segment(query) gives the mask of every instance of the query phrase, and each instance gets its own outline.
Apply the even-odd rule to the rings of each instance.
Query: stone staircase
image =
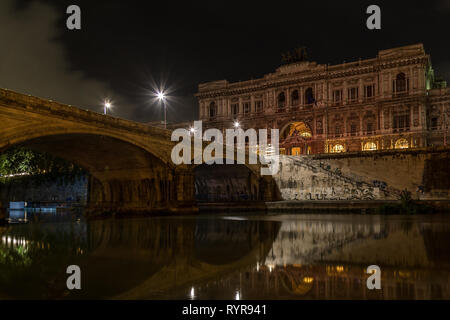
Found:
[[[375,200],[398,199],[401,191],[387,186],[381,182],[375,180],[369,181],[369,179],[354,175],[351,176],[343,174],[338,168],[334,169],[329,165],[321,161],[308,156],[292,156],[284,155],[280,157],[282,168],[287,165],[290,166],[289,170],[295,170],[295,167],[300,167],[306,169],[313,175],[324,175],[330,178],[330,182],[328,186],[324,186],[324,188],[332,189],[340,187],[351,191],[358,190],[359,195],[354,196],[350,195],[346,196],[346,200]],[[341,195],[335,200],[343,200]],[[328,199],[323,199],[323,195],[321,199],[316,200],[330,200]],[[284,200],[298,200],[289,198]],[[361,196],[362,193],[368,196]],[[287,179],[292,180],[292,176]],[[309,200],[313,200],[311,195]],[[381,195],[379,196],[370,196],[373,195]]]

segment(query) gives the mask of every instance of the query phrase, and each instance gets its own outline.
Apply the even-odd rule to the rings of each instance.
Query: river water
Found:
[[[450,299],[450,216],[435,215],[419,216],[397,216],[326,214],[249,214],[182,216],[87,221],[80,216],[68,213],[27,214],[27,222],[0,227],[0,299],[239,299]],[[78,265],[81,271],[81,290],[67,290],[66,281],[69,276],[66,272],[69,265]],[[370,275],[365,272],[369,265],[378,265],[381,271],[381,289],[368,290],[366,283]]]

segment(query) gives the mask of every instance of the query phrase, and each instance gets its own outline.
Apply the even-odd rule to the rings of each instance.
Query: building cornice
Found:
[[[263,78],[254,80],[239,82],[227,84],[226,88],[222,88],[214,90],[207,90],[198,92],[195,96],[199,99],[204,99],[222,97],[228,97],[237,95],[248,94],[269,89],[298,85],[300,83],[307,85],[311,82],[320,81],[327,81],[335,79],[373,73],[379,72],[390,69],[411,65],[416,65],[421,64],[426,65],[429,61],[429,55],[422,55],[412,57],[391,59],[387,60],[379,59],[375,59],[370,65],[366,65],[362,62],[353,62],[346,65],[339,65],[341,70],[333,70],[338,66],[326,67],[325,71],[318,71],[306,74],[305,71],[289,74],[280,74],[274,73],[267,75]]]

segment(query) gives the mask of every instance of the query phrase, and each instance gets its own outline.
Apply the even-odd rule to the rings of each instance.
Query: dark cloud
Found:
[[[105,97],[109,97],[116,106],[121,106],[111,110],[113,114],[126,118],[132,118],[134,114],[134,107],[124,97],[113,93],[110,87],[101,81],[87,77],[83,71],[73,70],[67,57],[67,53],[64,46],[57,40],[64,31],[65,25],[58,23],[61,19],[60,15],[66,12],[58,12],[51,6],[34,1],[23,7],[16,7],[14,2],[10,0],[1,0],[0,5],[0,40],[2,44],[0,51],[0,87],[49,99],[100,112],[102,111],[102,102]]]

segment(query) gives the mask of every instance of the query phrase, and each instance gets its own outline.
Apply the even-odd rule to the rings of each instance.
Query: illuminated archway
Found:
[[[409,144],[407,140],[405,138],[402,138],[398,139],[395,143],[395,149],[402,149],[409,148]]]
[[[341,144],[336,144],[332,147],[331,152],[334,153],[338,153],[345,152],[345,149],[343,145]]]
[[[310,151],[312,149],[308,146],[308,142],[312,136],[312,131],[306,123],[301,121],[298,121],[287,124],[281,131],[280,147],[286,151],[283,152],[293,155],[299,155],[307,153],[308,147]]]
[[[377,145],[373,142],[366,142],[363,146],[363,151],[372,151],[377,150]]]
[[[280,138],[285,139],[291,137],[298,137],[308,138],[312,137],[312,132],[309,126],[301,121],[298,122],[294,122],[289,124],[283,131]]]

